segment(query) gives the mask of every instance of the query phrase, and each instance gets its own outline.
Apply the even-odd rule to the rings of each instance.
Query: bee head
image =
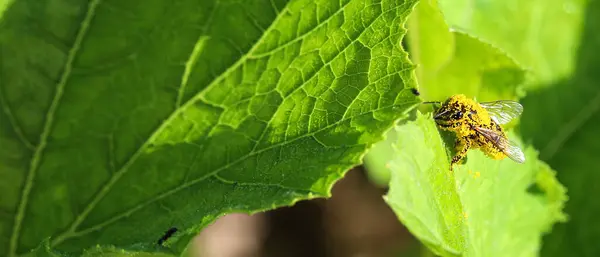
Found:
[[[442,103],[441,107],[434,113],[434,119],[436,123],[442,126],[447,127],[454,127],[464,121],[468,116],[466,113],[468,109],[465,101],[466,97],[463,95],[455,95],[450,98],[446,101]]]

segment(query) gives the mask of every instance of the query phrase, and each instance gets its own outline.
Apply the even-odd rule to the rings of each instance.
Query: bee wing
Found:
[[[519,103],[515,101],[509,100],[498,100],[500,101],[488,102],[484,102],[479,104],[485,109],[486,109],[494,121],[499,124],[505,124],[509,122],[513,119],[519,117],[523,110],[523,106]]]
[[[508,140],[505,136],[500,133],[496,131],[480,127],[476,127],[475,130],[481,135],[492,142],[492,143],[512,160],[519,163],[525,163],[525,158],[524,154],[520,148],[515,142]]]

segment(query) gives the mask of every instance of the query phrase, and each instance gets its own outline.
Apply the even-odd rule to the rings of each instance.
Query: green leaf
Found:
[[[7,6],[13,1],[15,0],[0,0],[0,17],[2,17],[2,15]]]
[[[387,165],[391,171],[390,190],[385,199],[408,229],[437,254],[444,256],[537,256],[542,232],[548,231],[553,223],[564,218],[560,212],[565,199],[565,191],[555,179],[553,171],[542,162],[537,160],[536,151],[529,147],[524,150],[527,160],[524,164],[519,164],[507,158],[499,161],[487,157],[479,150],[470,150],[466,165],[455,167],[454,172],[449,172],[449,157],[445,149],[453,145],[445,144],[431,116],[418,114],[417,121],[396,128],[397,140],[393,145],[396,158],[388,161]],[[539,189],[535,194],[526,191],[532,187]],[[515,139],[514,133],[509,133],[510,138]]]
[[[422,96],[428,101],[442,101],[454,94],[464,94],[470,97],[476,97],[480,101],[490,101],[502,99],[514,99],[526,78],[526,72],[502,51],[487,43],[463,33],[450,31],[434,1],[421,1],[409,18],[409,40],[411,59],[418,64],[417,75]]]
[[[551,85],[546,89],[531,92],[522,100],[525,110],[521,124],[521,133],[533,143],[540,151],[540,157],[558,172],[557,177],[569,189],[569,199],[565,210],[569,217],[569,222],[558,226],[544,241],[543,256],[600,256],[600,246],[597,241],[600,236],[600,224],[598,220],[600,209],[597,197],[600,193],[600,189],[597,184],[600,179],[600,173],[598,169],[598,155],[600,149],[600,94],[598,66],[600,68],[600,55],[598,51],[600,44],[600,1],[591,1],[587,7],[585,18],[585,27],[582,31],[581,45],[579,46],[575,70],[572,76]]]
[[[52,249],[75,254],[96,245],[155,250],[157,242],[171,226],[179,229],[164,245],[181,252],[189,238],[223,214],[233,212],[254,212],[292,204],[298,200],[329,196],[331,186],[349,168],[359,163],[366,149],[381,138],[383,133],[419,101],[409,89],[414,88],[413,67],[400,45],[405,30],[403,26],[415,0],[378,1],[282,0],[223,1],[103,0],[58,0],[54,1],[20,0],[9,4],[0,20],[0,189],[0,256],[16,256],[37,247],[43,239],[49,237]]]
[[[455,167],[455,173],[449,172],[449,163],[453,150],[453,136],[449,133],[440,134],[430,115],[418,115],[417,121],[397,127],[394,131],[389,133],[386,141],[378,143],[367,156],[368,167],[374,169],[387,169],[391,175],[390,190],[386,199],[403,223],[426,245],[437,254],[444,256],[536,256],[541,244],[540,239],[555,222],[566,220],[561,211],[566,198],[565,189],[554,179],[554,172],[546,165],[537,159],[537,152],[531,147],[524,147],[527,160],[525,164],[518,164],[508,159],[498,161],[488,158],[479,150],[469,151],[466,165]],[[409,18],[409,33],[411,57],[419,65],[417,71],[421,93],[427,101],[443,100],[452,94],[463,93],[482,101],[505,99],[516,99],[522,94],[520,85],[526,82],[527,73],[500,50],[466,34],[450,31],[433,1],[421,1]],[[516,134],[509,132],[510,139],[517,139]],[[387,154],[373,154],[378,150]]]
[[[573,72],[576,61],[574,57],[579,44],[581,29],[583,25],[583,16],[588,0],[530,0],[526,1],[518,0],[439,0],[439,5],[450,27],[483,39],[500,48],[516,59],[519,64],[532,72],[539,83],[528,84],[529,88],[546,86],[546,83],[568,76]]]
[[[408,38],[411,59],[418,65],[416,71],[421,97],[428,101],[442,101],[454,94],[464,94],[470,97],[476,97],[478,101],[492,101],[502,99],[515,99],[522,94],[521,89],[527,78],[527,73],[502,51],[484,42],[463,33],[450,31],[434,1],[420,1],[409,16],[408,25],[409,29]],[[379,184],[386,184],[389,179],[389,171],[384,164],[389,160],[395,158],[391,146],[391,142],[395,142],[395,132],[391,129],[386,135],[386,141],[377,143],[365,157],[365,165],[372,180]]]
[[[127,251],[119,249],[112,247],[101,247],[97,246],[89,250],[86,250],[82,256],[83,257],[129,257],[127,256],[136,257],[174,257],[175,255],[164,253],[159,252],[155,253],[135,251]]]
[[[129,256],[142,257],[174,257],[175,255],[169,253],[163,252],[148,252],[138,251],[134,250],[128,251],[114,247],[108,247],[96,246],[86,250],[80,255],[83,257],[125,257]],[[59,257],[63,255],[51,249],[49,240],[44,240],[37,248],[28,253],[21,255],[27,257]],[[185,254],[180,256],[186,256]]]

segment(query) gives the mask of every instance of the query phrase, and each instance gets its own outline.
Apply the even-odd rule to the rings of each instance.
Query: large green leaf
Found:
[[[600,246],[597,241],[600,236],[600,224],[597,219],[600,215],[600,206],[598,199],[600,188],[597,184],[600,179],[600,170],[598,166],[598,154],[600,150],[600,76],[598,69],[600,65],[600,33],[600,1],[591,1],[585,15],[585,24],[578,52],[575,71],[570,78],[557,82],[546,89],[528,93],[527,97],[522,100],[525,108],[521,125],[521,131],[524,137],[529,139],[540,151],[540,157],[557,170],[559,180],[569,189],[569,199],[565,209],[569,217],[569,222],[558,226],[545,240],[543,252],[544,256],[578,256],[585,257],[600,256]]]
[[[445,256],[535,256],[539,250],[541,237],[556,221],[563,221],[562,206],[565,200],[565,189],[555,180],[553,171],[537,158],[536,150],[526,146],[527,163],[520,165],[508,159],[500,161],[490,159],[477,150],[470,150],[465,166],[458,166],[452,174],[448,169],[454,143],[451,133],[439,133],[430,115],[418,115],[417,121],[400,126],[388,134],[386,141],[377,144],[367,157],[368,167],[380,171],[385,169],[391,173],[390,191],[386,199],[403,223],[424,243],[436,253]],[[449,30],[436,6],[434,1],[421,1],[409,19],[409,33],[411,56],[418,65],[417,72],[421,91],[426,100],[443,100],[451,94],[463,93],[482,101],[519,98],[520,85],[525,81],[526,73],[500,50],[465,34]],[[515,134],[511,132],[509,137],[517,139]]]
[[[498,49],[488,44],[461,32],[452,32],[446,24],[441,13],[438,8],[435,1],[428,0],[419,2],[411,14],[407,23],[409,28],[408,40],[412,61],[418,64],[416,71],[420,94],[426,101],[442,101],[454,94],[464,94],[470,97],[475,97],[480,101],[491,101],[501,99],[514,99],[518,97],[521,86],[526,79],[526,72],[504,53]],[[384,167],[385,163],[395,157],[389,142],[380,142],[370,150],[364,161],[367,167],[371,178],[379,184],[385,184],[389,178],[389,170]],[[396,137],[394,130],[390,130],[386,136],[392,140]],[[424,106],[423,110],[429,108]]]
[[[569,223],[557,226],[544,245],[543,255],[552,256],[600,256],[600,248],[596,242],[600,235],[600,225],[596,220],[600,213],[600,209],[594,196],[600,194],[594,183],[600,180],[596,166],[596,154],[599,150],[600,140],[596,135],[600,127],[598,123],[600,103],[597,69],[600,58],[597,52],[600,8],[597,1],[578,0],[492,1],[460,1],[440,0],[442,9],[452,26],[491,41],[508,52],[521,63],[526,65],[541,79],[538,88],[548,88],[528,92],[528,97],[523,99],[524,110],[521,132],[524,138],[540,150],[540,157],[557,170],[559,180],[567,186],[570,198],[566,210],[570,218]]]
[[[546,85],[545,83],[569,76],[573,70],[575,62],[574,56],[576,47],[579,43],[581,30],[583,24],[582,15],[588,0],[439,0],[439,5],[450,27],[463,31],[489,42],[505,51],[521,65],[531,71],[537,80],[544,83],[531,83],[528,87],[541,87]]]
[[[387,165],[391,171],[390,190],[385,199],[409,230],[436,253],[443,256],[537,256],[541,242],[541,233],[547,231],[553,223],[564,218],[561,212],[564,195],[564,190],[556,180],[552,170],[542,162],[537,160],[536,152],[530,147],[524,150],[527,160],[524,164],[519,164],[507,158],[499,161],[487,157],[480,151],[470,151],[466,165],[455,167],[454,172],[448,171],[449,163],[446,148],[453,145],[443,140],[431,116],[419,114],[416,121],[396,128],[397,140],[392,143],[396,157],[388,161]],[[535,194],[526,191],[531,187],[538,188],[539,192]],[[509,133],[509,137],[515,138],[514,134]]]
[[[381,138],[382,133],[418,101],[409,88],[414,87],[413,67],[399,44],[405,32],[403,25],[415,1],[323,0],[265,1],[121,0],[18,0],[8,6],[0,21],[0,166],[0,255],[13,256],[27,252],[49,236],[51,247],[64,252],[79,253],[85,248],[98,245],[152,249],[160,237],[172,226],[180,230],[165,244],[180,252],[190,237],[222,214],[232,212],[252,212],[290,204],[302,199],[329,196],[331,185],[350,167],[357,164],[367,148]]]
[[[177,256],[166,252],[155,252],[133,251],[129,251],[111,246],[108,247],[96,246],[86,250],[79,256],[84,257],[150,257],[172,257]],[[44,240],[38,247],[24,256],[47,257],[60,257],[60,254],[51,249],[49,240]],[[189,256],[186,252],[178,256]]]
[[[520,85],[524,83],[527,73],[502,51],[476,38],[460,32],[450,31],[434,1],[428,0],[420,2],[415,10],[410,16],[408,23],[409,29],[408,39],[410,44],[411,59],[418,64],[417,75],[422,96],[428,101],[441,101],[454,94],[464,94],[470,97],[476,97],[481,101],[489,101],[501,99],[514,99]]]

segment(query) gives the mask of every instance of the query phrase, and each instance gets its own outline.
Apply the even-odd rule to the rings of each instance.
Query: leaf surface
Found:
[[[470,150],[465,165],[456,167],[453,173],[449,172],[449,161],[454,153],[454,136],[450,133],[439,131],[430,115],[419,115],[416,121],[398,127],[388,134],[386,141],[377,143],[367,156],[367,162],[371,169],[386,170],[391,174],[390,189],[386,199],[402,222],[426,245],[437,254],[444,256],[537,256],[543,234],[549,231],[553,224],[566,219],[561,211],[566,198],[564,189],[554,177],[554,172],[545,164],[538,160],[536,151],[530,146],[523,147],[526,155],[526,164],[518,164],[508,159],[498,161],[488,158],[479,150]],[[450,31],[434,2],[421,1],[409,18],[409,33],[411,58],[418,64],[417,72],[422,95],[426,101],[440,101],[453,94],[463,93],[480,101],[489,101],[503,99],[518,99],[522,85],[526,79],[526,72],[504,53],[496,48],[464,33]],[[519,142],[516,135],[510,131],[509,137]],[[377,150],[388,153],[375,155]]]
[[[0,189],[0,256],[16,256],[35,248],[47,237],[52,249],[75,254],[96,245],[152,250],[167,230],[175,226],[178,230],[165,245],[180,252],[193,235],[221,215],[232,212],[254,212],[292,204],[298,200],[329,196],[331,186],[350,167],[357,164],[367,148],[380,139],[383,132],[418,102],[410,89],[414,87],[413,66],[399,44],[405,32],[403,25],[415,2],[411,0],[377,1],[281,0],[223,1],[101,0],[83,1],[63,0],[51,1],[23,0],[10,3],[0,18]]]
[[[448,171],[449,161],[446,148],[451,147],[440,134],[430,114],[426,115],[418,114],[417,120],[396,128],[397,140],[393,142],[396,158],[389,160],[386,165],[391,171],[390,190],[385,199],[403,223],[425,244],[437,254],[444,256],[537,256],[541,243],[541,233],[547,231],[555,221],[565,218],[560,213],[565,196],[564,190],[554,177],[554,172],[545,164],[537,159],[537,153],[530,146],[524,150],[527,160],[524,164],[518,164],[507,158],[499,161],[487,157],[479,150],[470,150],[466,165],[455,167],[453,172]],[[528,188],[538,188],[538,193],[529,193]],[[509,137],[515,139],[514,134],[510,132]]]
[[[514,0],[439,0],[439,6],[451,28],[462,31],[486,41],[508,53],[513,58],[523,67],[532,72],[538,83],[528,83],[527,88],[545,87],[548,83],[568,76],[573,72],[576,61],[575,56],[577,47],[580,43],[580,35],[584,23],[583,18],[588,0],[530,0],[526,1]]]
[[[445,23],[444,18],[434,2],[430,1],[421,1],[416,5],[407,22],[409,28],[408,39],[411,58],[417,65],[416,72],[419,83],[420,97],[426,101],[443,101],[453,94],[464,94],[470,97],[476,97],[478,101],[492,101],[500,99],[516,99],[521,93],[521,89],[527,78],[527,73],[502,51],[467,34],[451,31]],[[370,178],[378,184],[386,184],[389,179],[389,170],[382,166],[389,160],[395,158],[389,142],[380,142],[368,152],[365,158],[365,162]],[[396,137],[394,130],[390,130],[386,135],[388,141]],[[431,110],[429,106],[423,105],[421,110]]]
[[[450,30],[436,4],[431,1],[422,1],[417,6],[414,12],[410,15],[408,23],[409,29],[408,35],[411,57],[414,62],[418,63],[417,76],[422,97],[428,101],[442,101],[454,94],[464,94],[470,97],[476,97],[480,101],[492,101],[500,99],[515,99],[519,88],[525,81],[527,73],[515,61],[499,49],[477,38],[464,33]]]
[[[408,39],[411,60],[418,64],[416,71],[420,95],[425,101],[443,101],[453,94],[464,94],[469,97],[476,97],[478,101],[492,101],[500,99],[516,99],[521,90],[521,85],[526,82],[527,73],[502,51],[467,34],[451,31],[446,24],[443,16],[434,1],[421,1],[416,5],[407,22],[409,28]],[[389,160],[395,158],[390,148],[390,142],[379,142],[369,152],[364,159],[371,180],[379,184],[386,184],[389,179],[389,170],[382,166]],[[391,130],[386,134],[386,138],[395,138],[395,131]],[[421,110],[432,110],[429,106],[423,105]]]

